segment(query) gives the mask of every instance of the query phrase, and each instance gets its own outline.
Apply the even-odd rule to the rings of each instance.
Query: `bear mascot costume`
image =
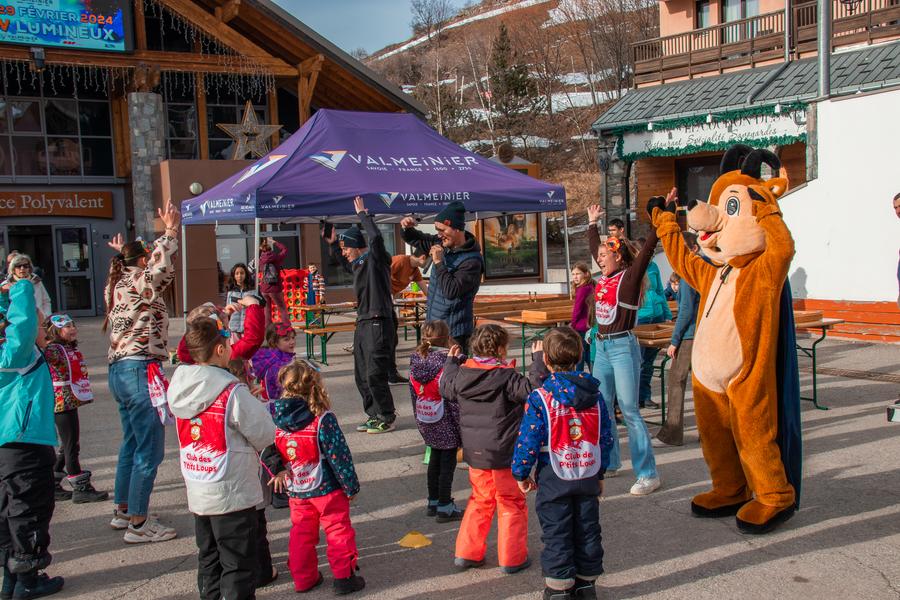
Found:
[[[719,178],[713,184],[708,203],[692,202],[687,213],[687,225],[698,233],[698,242],[706,259],[692,254],[683,241],[675,213],[674,189],[667,200],[656,196],[648,204],[648,212],[673,269],[701,294],[692,358],[694,408],[703,454],[711,475],[712,489],[694,497],[690,506],[695,517],[716,518],[735,515],[738,529],[745,533],[766,533],[793,516],[799,502],[801,459],[799,384],[790,288],[786,279],[794,250],[794,243],[776,201],[787,190],[788,182],[784,175],[762,180],[761,169],[764,162],[779,174],[780,161],[771,151],[736,144],[722,158]]]

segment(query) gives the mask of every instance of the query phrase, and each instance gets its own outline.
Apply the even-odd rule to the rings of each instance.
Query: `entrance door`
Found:
[[[675,161],[676,178],[679,202],[682,205],[686,205],[695,200],[703,202],[707,201],[713,184],[719,175],[720,156],[703,157],[679,160]],[[679,213],[679,224],[685,229],[686,224],[682,222],[682,218]]]
[[[88,226],[53,226],[56,257],[56,277],[58,293],[59,312],[64,312],[74,316],[92,316],[96,314],[95,309],[90,232]]]

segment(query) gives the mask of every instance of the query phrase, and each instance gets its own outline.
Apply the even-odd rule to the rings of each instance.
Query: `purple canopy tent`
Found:
[[[463,201],[472,219],[517,213],[566,211],[565,188],[529,177],[473,153],[444,138],[413,115],[401,113],[370,113],[320,109],[304,126],[260,160],[198,196],[182,202],[182,240],[189,225],[228,222],[254,223],[257,258],[261,223],[318,223],[328,220],[357,221],[351,200],[359,194],[379,222],[397,222],[411,214],[424,219],[435,214],[451,201]],[[569,267],[567,222],[565,218],[566,259]],[[186,273],[186,255],[182,251],[182,271]]]

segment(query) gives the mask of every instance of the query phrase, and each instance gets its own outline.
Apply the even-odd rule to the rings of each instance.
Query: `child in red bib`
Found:
[[[528,398],[512,461],[512,473],[523,493],[537,488],[536,510],[543,532],[542,570],[545,578],[544,600],[596,599],[595,580],[603,571],[598,497],[602,494],[604,476],[612,446],[612,428],[605,404],[599,391],[599,382],[590,375],[576,369],[584,351],[580,335],[568,326],[551,330],[546,336],[534,361],[542,361],[551,373],[540,388],[534,390]],[[536,464],[536,476],[530,475]]]
[[[62,314],[51,316],[45,320],[44,325],[47,343],[44,354],[52,376],[55,399],[54,416],[60,443],[54,470],[56,482],[55,493],[56,500],[72,499],[75,504],[108,500],[108,492],[95,490],[91,482],[91,472],[82,470],[79,459],[80,447],[80,431],[78,408],[93,401],[90,380],[83,356],[77,346],[77,327],[70,316]],[[73,491],[62,489],[61,482],[65,478]]]
[[[322,573],[317,570],[317,550],[320,523],[326,535],[328,560],[334,579],[334,592],[340,596],[364,589],[365,581],[357,572],[358,551],[349,512],[350,501],[359,491],[359,484],[350,451],[336,418],[330,411],[331,404],[318,370],[304,360],[296,360],[280,369],[277,382],[284,393],[280,399],[274,400],[275,452],[265,452],[264,461],[271,472],[277,473],[270,481],[276,492],[286,491],[289,496],[292,527],[290,531],[288,566],[297,592],[307,592],[323,583]]]
[[[428,493],[427,516],[436,517],[437,522],[442,523],[460,520],[463,514],[451,496],[454,473],[457,465],[457,451],[460,446],[459,415],[459,405],[455,398],[444,399],[440,394],[439,385],[443,372],[449,344],[449,326],[443,321],[427,321],[422,328],[423,342],[410,357],[410,390],[416,424],[425,443],[431,450],[427,474],[427,487]]]

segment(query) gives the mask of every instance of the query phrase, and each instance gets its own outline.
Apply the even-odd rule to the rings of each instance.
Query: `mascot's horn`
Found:
[[[769,165],[776,173],[781,167],[781,163],[777,156],[769,150],[763,149],[755,149],[745,158],[741,168],[741,173],[757,179],[761,178],[761,166],[763,162]]]
[[[743,144],[736,144],[727,150],[722,159],[720,165],[720,175],[740,169],[745,159],[753,150],[751,147]]]

